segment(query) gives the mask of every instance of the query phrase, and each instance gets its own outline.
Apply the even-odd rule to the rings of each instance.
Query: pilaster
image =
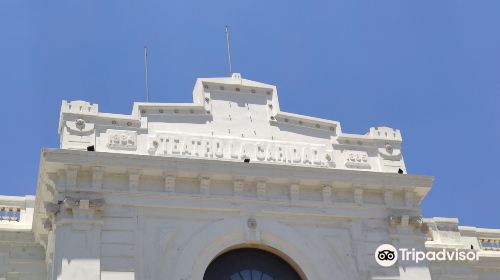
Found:
[[[422,218],[419,216],[412,216],[404,214],[402,215],[394,215],[389,217],[390,235],[393,245],[397,248],[405,248],[409,250],[414,249],[418,251],[426,251],[425,246],[425,229]],[[397,263],[399,265],[400,279],[414,279],[431,280],[431,274],[429,268],[429,264],[426,260],[416,263],[411,260],[404,261],[400,258]]]
[[[90,199],[66,197],[64,200],[57,203],[50,203],[46,205],[47,212],[49,217],[45,224],[51,235],[54,240],[54,248],[52,258],[52,268],[48,279],[67,280],[100,280],[100,273],[101,269],[100,256],[101,229],[102,223],[101,214],[103,206],[103,200],[99,199]]]

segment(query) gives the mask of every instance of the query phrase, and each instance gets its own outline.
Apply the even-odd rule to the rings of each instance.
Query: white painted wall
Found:
[[[498,279],[500,259],[495,248],[486,247],[486,240],[499,240],[500,231],[458,227],[458,221],[438,218],[425,221],[430,231],[421,222],[419,204],[431,188],[432,177],[407,175],[401,151],[401,133],[397,130],[385,127],[371,128],[365,136],[343,133],[339,122],[281,112],[276,87],[243,79],[238,75],[228,78],[199,79],[193,89],[193,104],[135,103],[131,115],[100,113],[97,105],[81,101],[63,102],[60,120],[61,149],[43,149],[36,198],[0,198],[0,205],[17,204],[21,214],[19,221],[0,222],[0,279],[106,279],[169,279],[174,280],[201,279],[209,263],[218,255],[233,248],[252,247],[267,249],[281,256],[299,270],[304,278],[313,280],[382,279],[460,279]],[[446,246],[450,248],[466,248],[471,245],[482,254],[479,263],[399,263],[389,268],[379,267],[374,258],[375,249],[382,243],[391,243],[397,246],[429,250]],[[93,144],[96,152],[85,151]],[[400,168],[406,174],[397,174]]]

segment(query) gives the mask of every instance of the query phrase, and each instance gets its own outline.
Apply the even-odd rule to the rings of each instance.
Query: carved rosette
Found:
[[[258,223],[256,218],[254,217],[250,217],[246,220],[246,224],[245,233],[247,242],[256,242],[260,241],[261,235],[260,237],[260,232],[258,229]]]

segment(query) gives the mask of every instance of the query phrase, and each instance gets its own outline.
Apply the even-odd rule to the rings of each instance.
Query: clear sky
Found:
[[[500,112],[500,1],[423,0],[419,1],[386,0],[382,1],[274,1],[264,0],[200,1],[64,0],[38,1],[4,0],[0,2],[0,88],[3,115],[1,144],[2,150],[0,195],[34,194],[36,186],[40,150],[44,147],[58,147],[57,127],[61,100],[83,99],[98,104],[101,112],[130,113],[133,101],[144,101],[143,46],[149,47],[151,100],[159,102],[190,102],[192,88],[197,77],[228,76],[224,28],[226,24],[231,27],[234,69],[246,78],[278,85],[282,110],[340,121],[344,132],[364,133],[372,126],[388,126],[401,129],[404,141],[404,156],[409,173],[435,176],[434,186],[422,205],[424,216],[458,217],[463,225],[500,228]]]

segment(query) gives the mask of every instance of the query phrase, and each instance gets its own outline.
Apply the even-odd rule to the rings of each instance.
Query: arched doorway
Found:
[[[212,261],[208,267],[204,275],[204,280],[303,280],[292,266],[275,254],[260,249],[250,248],[242,248],[229,251],[219,256]]]

